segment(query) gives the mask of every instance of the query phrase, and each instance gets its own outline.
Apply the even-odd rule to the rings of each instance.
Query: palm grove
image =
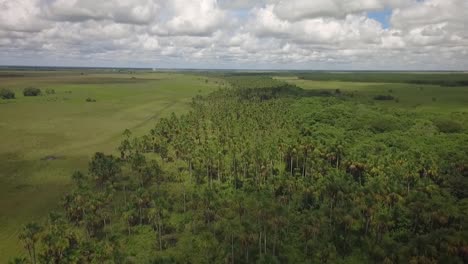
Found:
[[[51,214],[45,223],[28,223],[19,235],[26,251],[26,257],[14,259],[16,263],[347,263],[377,262],[382,263],[463,263],[468,261],[467,217],[468,137],[466,133],[442,133],[431,116],[394,109],[382,108],[370,103],[359,102],[343,93],[312,93],[267,77],[226,76],[231,88],[225,88],[204,97],[198,96],[193,99],[191,112],[183,115],[160,119],[147,135],[135,138],[128,129],[119,148],[119,157],[97,152],[89,163],[89,172],[73,173],[74,189],[63,198],[63,210]]]

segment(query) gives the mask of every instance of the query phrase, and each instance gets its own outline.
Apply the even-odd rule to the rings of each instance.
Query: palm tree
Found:
[[[39,224],[32,222],[34,223],[29,223],[24,226],[18,238],[22,241],[23,245],[27,250],[30,257],[31,263],[35,264],[37,263],[36,254],[36,244],[39,239],[40,234],[42,230],[42,228]]]
[[[79,256],[79,243],[77,234],[60,214],[53,213],[49,215],[49,223],[42,239],[43,250],[39,256],[42,263],[76,263]]]

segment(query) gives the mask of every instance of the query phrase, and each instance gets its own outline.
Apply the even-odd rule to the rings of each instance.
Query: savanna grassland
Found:
[[[344,72],[342,73],[301,74],[293,76],[277,76],[276,78],[301,87],[305,89],[324,90],[328,90],[332,91],[338,89],[351,95],[357,95],[356,99],[362,101],[372,101],[373,97],[379,95],[392,95],[396,100],[390,100],[386,102],[380,102],[392,107],[401,108],[405,108],[416,111],[437,114],[443,113],[448,114],[459,111],[466,112],[468,109],[467,92],[468,82],[468,74],[457,73],[362,73]]]
[[[15,90],[18,98],[1,100],[2,149],[2,198],[2,245],[8,253],[3,258],[17,255],[16,263],[466,263],[468,259],[468,91],[466,74],[426,73],[318,73],[302,72],[242,73],[238,72],[170,73],[98,73],[58,72],[5,77],[1,85]],[[24,98],[19,93],[34,82],[35,87],[55,90],[54,94]]]
[[[0,262],[4,263],[13,256],[21,252],[21,247],[17,239],[20,227],[28,221],[42,219],[51,210],[59,206],[62,196],[70,187],[70,174],[79,169],[86,170],[88,161],[95,151],[115,152],[124,129],[130,129],[136,133],[149,130],[157,119],[173,112],[180,113],[187,111],[192,97],[198,94],[207,94],[218,86],[213,79],[209,82],[197,76],[171,73],[133,72],[124,72],[81,70],[65,71],[0,71],[0,89],[5,88],[12,90],[15,94],[16,100],[0,100]],[[24,97],[22,93],[26,87],[36,87],[42,90],[42,96],[32,97]],[[55,94],[46,94],[47,89],[53,89]],[[97,102],[87,102],[88,97]]]

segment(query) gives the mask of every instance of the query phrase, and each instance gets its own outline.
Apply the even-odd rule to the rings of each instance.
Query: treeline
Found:
[[[307,90],[292,84],[286,83],[285,82],[261,75],[256,77],[251,75],[238,75],[234,76],[223,77],[230,85],[231,89],[224,90],[222,96],[232,96],[241,100],[267,100],[285,98],[294,98],[298,99],[302,97],[318,97],[337,96],[341,95],[341,91],[338,89],[333,92],[329,90]]]
[[[136,137],[126,130],[117,156],[96,153],[90,162],[88,173],[77,172],[73,176],[74,188],[63,200],[63,211],[51,214],[47,223],[25,225],[20,237],[29,255],[17,262],[52,263],[461,263],[468,261],[468,191],[468,137],[466,133],[442,133],[430,118],[420,114],[384,109],[336,98],[288,96],[298,89],[284,84],[271,87],[245,88],[230,80],[234,88],[220,90],[208,96],[194,98],[189,114],[160,119],[146,136]],[[260,78],[259,82],[277,82]]]
[[[314,73],[298,73],[299,79],[321,81],[334,81],[357,82],[395,83],[404,83],[426,85],[455,86],[468,86],[468,74],[464,73],[392,73],[384,72],[386,73],[370,72],[349,72],[339,73],[318,72]]]

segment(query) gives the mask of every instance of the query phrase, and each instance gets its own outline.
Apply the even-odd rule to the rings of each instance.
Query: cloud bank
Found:
[[[468,1],[464,0],[251,0],[113,0],[106,1],[84,0],[0,0],[0,65],[38,65],[191,68],[339,69],[360,70],[468,70]],[[383,26],[382,20],[369,17],[369,12],[378,13],[390,10],[390,16],[380,18],[388,21],[389,27]]]

